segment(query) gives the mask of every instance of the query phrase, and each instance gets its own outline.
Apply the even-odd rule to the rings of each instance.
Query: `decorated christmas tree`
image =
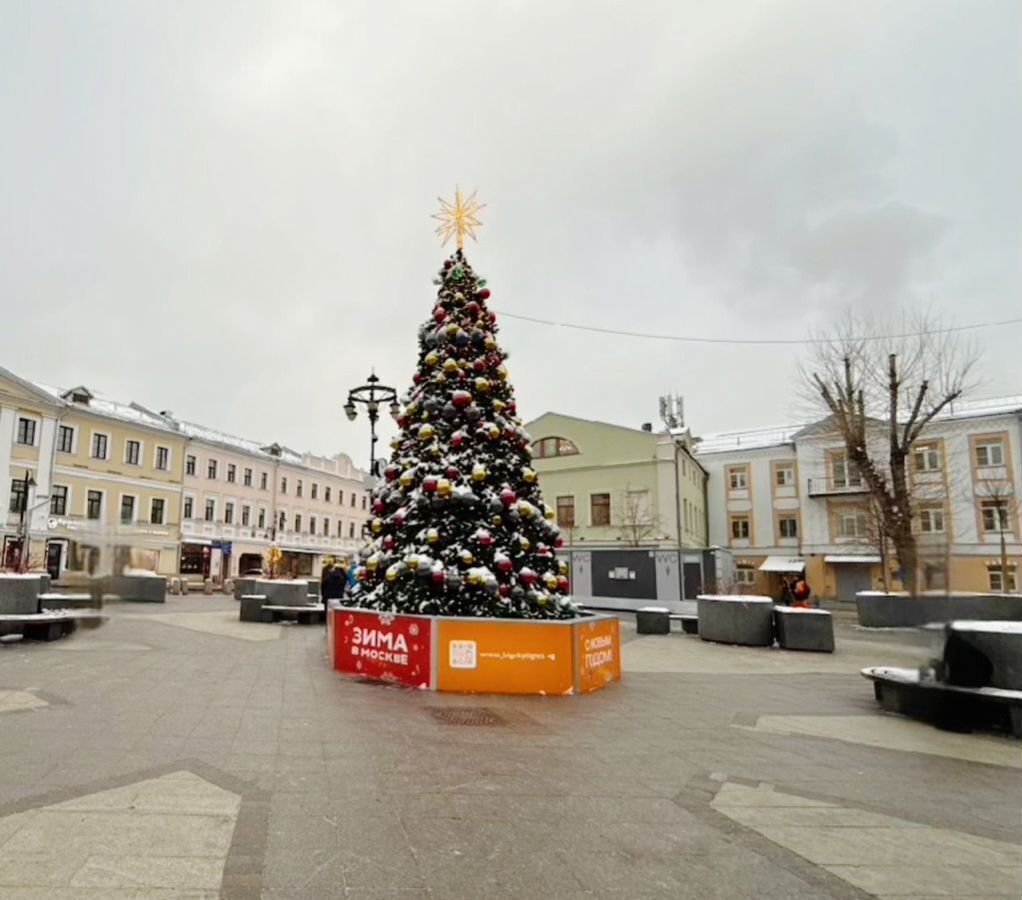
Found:
[[[392,457],[372,495],[371,537],[358,558],[355,585],[348,591],[350,605],[399,613],[514,618],[572,618],[579,612],[568,596],[567,568],[554,557],[560,542],[553,509],[543,501],[536,473],[531,466],[530,438],[522,426],[505,363],[506,355],[497,344],[496,316],[486,308],[491,291],[471,267],[462,249],[465,234],[473,237],[480,205],[457,192],[453,205],[442,201],[440,235],[457,238],[457,250],[445,261],[437,277],[438,293],[431,316],[420,328],[418,366],[398,420],[400,431],[392,443]]]

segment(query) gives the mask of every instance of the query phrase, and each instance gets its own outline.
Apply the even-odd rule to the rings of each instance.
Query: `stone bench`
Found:
[[[268,620],[264,617],[269,616],[268,622],[277,622],[283,619],[293,619],[299,624],[323,624],[325,620],[325,608],[321,603],[305,607],[264,605],[261,610],[265,622]]]
[[[266,595],[258,594],[249,594],[241,597],[240,601],[239,620],[250,622],[263,622],[262,609],[267,600]]]
[[[659,607],[644,607],[636,611],[636,628],[638,634],[668,634],[670,630],[670,617],[668,609]]]
[[[697,600],[698,622],[698,633],[701,640],[749,646],[772,646],[774,641],[773,624],[773,599],[754,595],[698,595]]]
[[[671,614],[669,618],[673,621],[680,621],[683,633],[696,635],[699,633],[698,622],[698,616],[690,614]]]
[[[0,614],[9,615],[25,615],[36,614],[39,610],[38,599],[42,591],[43,579],[37,574],[2,574],[0,578]]]
[[[833,620],[831,613],[824,610],[808,608],[795,608],[784,606],[775,606],[773,613],[778,646],[783,649],[825,652],[834,652],[835,647],[834,643]]]
[[[167,577],[154,575],[128,575],[110,576],[103,579],[102,590],[104,595],[110,595],[127,602],[165,603],[167,590]]]
[[[94,596],[89,593],[45,593],[40,595],[39,600],[40,610],[51,610],[96,608],[99,604]]]
[[[99,614],[91,615],[70,611],[51,612],[23,615],[0,615],[0,636],[21,635],[24,640],[35,641],[52,641],[74,632],[79,625],[89,628],[96,627],[104,620]]]

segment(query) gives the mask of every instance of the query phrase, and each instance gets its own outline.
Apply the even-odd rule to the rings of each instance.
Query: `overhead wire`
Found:
[[[876,341],[916,337],[1022,324],[1022,317],[1003,320],[899,333],[868,335],[850,338],[816,338],[812,337],[792,338],[718,338],[701,336],[656,334],[549,320],[500,310],[493,310],[502,317],[555,327],[615,336],[690,343],[736,345],[786,345],[829,344],[837,342]]]

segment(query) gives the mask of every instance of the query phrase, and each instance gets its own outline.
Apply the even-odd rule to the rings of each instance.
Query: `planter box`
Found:
[[[304,580],[273,580],[260,578],[252,580],[251,589],[246,590],[246,594],[254,594],[265,595],[267,605],[290,606],[305,606],[309,604],[308,591],[308,583]]]
[[[42,592],[41,588],[42,584],[39,574],[5,574],[0,576],[0,615],[28,615],[37,613],[39,609],[39,597]]]
[[[267,601],[266,595],[246,595],[240,598],[240,604],[239,621],[256,622],[272,621],[272,618],[264,618],[262,612],[262,608]]]
[[[103,593],[119,598],[123,601],[132,602],[166,603],[167,578],[156,575],[121,575],[104,578],[102,587]]]
[[[903,594],[887,594],[871,592],[863,592],[856,595],[858,622],[864,627],[888,628],[897,627],[916,627],[930,623],[948,622],[956,619],[1022,621],[1022,595],[1000,594],[963,594],[911,596]]]
[[[774,640],[773,629],[773,602],[770,598],[752,595],[699,595],[697,599],[699,638],[706,641],[753,646],[772,646]]]
[[[946,669],[947,684],[964,687],[988,687],[1022,692],[1022,622],[954,621],[947,626],[943,658]]]
[[[515,694],[571,694],[595,691],[620,678],[619,620],[609,615],[590,615],[571,620],[554,621],[402,615],[338,606],[328,610],[328,639],[334,668],[346,674],[418,688],[449,692]]]
[[[99,608],[93,596],[88,593],[40,593],[39,602],[40,610],[51,610]]]
[[[233,583],[233,589],[234,599],[240,601],[243,596],[256,594],[260,592],[256,588],[257,582],[264,580],[256,577],[245,577],[235,579]]]
[[[823,610],[774,606],[774,621],[778,645],[783,649],[825,652],[834,652],[833,620],[831,614]]]

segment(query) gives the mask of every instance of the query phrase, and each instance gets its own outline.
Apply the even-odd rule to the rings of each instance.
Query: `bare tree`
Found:
[[[913,447],[930,421],[963,395],[975,358],[974,353],[934,318],[923,315],[896,327],[852,315],[816,343],[802,367],[802,376],[817,404],[830,416],[845,445],[848,459],[861,473],[885,535],[893,547],[899,563],[905,588],[912,593],[917,585],[919,559],[916,535],[913,528],[914,507],[908,469]]]
[[[633,490],[626,487],[623,496],[616,505],[613,518],[620,535],[630,546],[637,547],[647,538],[656,535],[659,530],[659,520],[651,514],[649,492],[644,490]]]
[[[983,480],[976,488],[975,499],[990,509],[994,519],[995,528],[999,536],[1000,564],[1002,591],[1008,594],[1010,581],[1009,576],[1010,570],[1006,536],[1010,534],[1016,536],[1021,508],[1019,497],[1012,482],[1007,478]]]

